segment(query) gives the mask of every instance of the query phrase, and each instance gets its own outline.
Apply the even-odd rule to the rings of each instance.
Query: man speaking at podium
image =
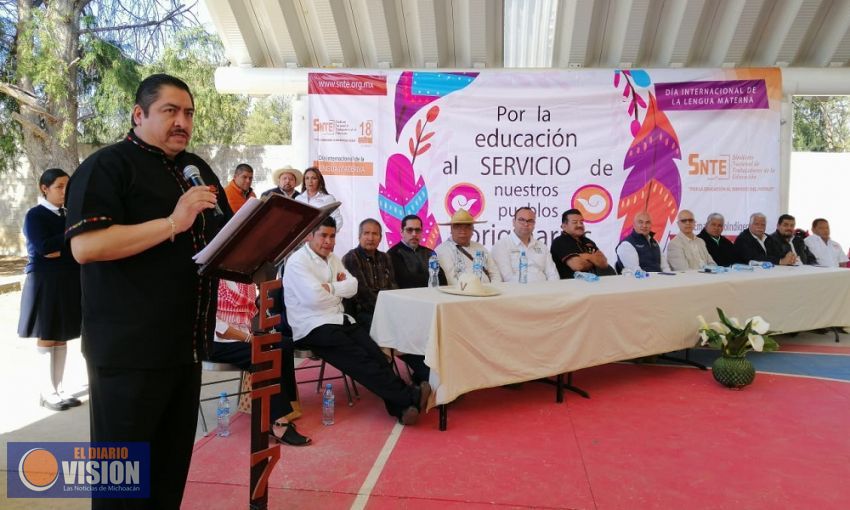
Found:
[[[117,441],[149,442],[151,458],[151,500],[92,499],[92,508],[137,508],[178,509],[181,503],[196,430],[201,371],[199,361],[206,355],[205,343],[213,338],[218,280],[198,276],[192,255],[204,247],[231,214],[220,183],[203,159],[184,151],[191,138],[195,108],[192,94],[184,81],[159,73],[142,80],[137,90],[132,115],[132,128],[123,141],[101,149],[85,160],[73,175],[68,187],[66,235],[75,258],[80,263],[83,300],[83,350],[88,366],[92,442]],[[198,167],[205,186],[192,186],[182,175],[187,165]],[[212,212],[217,202],[224,214]]]

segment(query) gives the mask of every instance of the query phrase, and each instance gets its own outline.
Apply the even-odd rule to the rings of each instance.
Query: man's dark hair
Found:
[[[139,85],[136,91],[135,98],[135,104],[140,106],[146,118],[148,116],[150,107],[159,98],[159,91],[162,86],[172,86],[185,91],[189,94],[193,107],[194,105],[194,99],[188,85],[180,79],[167,74],[154,74],[144,79]],[[132,128],[136,126],[131,114],[131,120]]]
[[[253,175],[254,171],[253,169],[249,164],[245,163],[241,163],[236,166],[234,174],[234,178],[242,173],[247,172],[251,172]]]
[[[815,229],[820,223],[824,222],[828,222],[826,219],[822,218],[817,218],[813,220],[812,225],[812,229]]]
[[[413,214],[409,214],[403,218],[401,222],[401,226],[402,230],[407,227],[406,226],[407,222],[413,220],[418,220],[422,225],[422,219],[417,215]]]
[[[788,220],[795,221],[795,217],[789,214],[783,214],[781,215],[780,215],[777,222],[777,226],[781,224],[785,221]]]
[[[513,216],[514,219],[516,219],[519,212],[526,210],[533,212],[535,211],[530,207],[526,206],[522,206],[517,209],[516,210]]]
[[[576,215],[583,216],[581,212],[581,211],[575,208],[571,208],[573,209],[569,209],[562,214],[562,223],[566,223],[568,221],[568,217],[571,215]]]
[[[373,224],[377,226],[382,233],[382,225],[376,219],[372,218],[367,218],[360,222],[358,231],[359,235],[363,233],[363,229],[365,225],[369,224]]]
[[[336,229],[337,225],[336,220],[332,216],[328,216],[321,222],[315,226],[312,232],[314,234],[322,227],[330,227]]]

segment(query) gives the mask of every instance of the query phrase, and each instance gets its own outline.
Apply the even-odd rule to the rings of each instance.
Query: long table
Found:
[[[850,270],[802,266],[717,274],[690,272],[670,276],[655,274],[645,280],[621,276],[603,277],[597,282],[567,280],[529,284],[495,284],[502,294],[491,297],[468,297],[449,294],[430,288],[383,291],[379,293],[370,333],[379,345],[412,354],[423,354],[431,372],[432,395],[428,407],[445,404],[470,391],[554,376],[593,366],[693,347],[697,340],[698,314],[710,322],[717,319],[715,308],[720,306],[728,316],[743,319],[760,314],[775,331],[790,332],[835,326],[850,326]]]

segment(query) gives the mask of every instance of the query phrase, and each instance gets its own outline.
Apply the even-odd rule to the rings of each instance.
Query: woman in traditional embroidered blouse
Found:
[[[220,280],[219,284],[215,334],[210,360],[234,364],[247,371],[251,365],[251,343],[253,339],[252,329],[253,320],[258,311],[256,304],[256,289],[255,285],[224,280]],[[311,444],[311,439],[300,434],[291,420],[301,415],[293,410],[291,396],[295,389],[290,387],[291,374],[285,374],[283,370],[288,364],[281,363],[280,391],[271,397],[270,412],[273,419],[270,433],[273,439],[281,443],[296,446],[305,446]],[[285,351],[280,350],[282,356]]]
[[[317,167],[311,167],[306,169],[304,173],[301,192],[295,199],[296,200],[310,205],[316,207],[321,207],[337,201],[334,195],[328,193],[323,176]],[[337,234],[341,229],[343,224],[343,220],[339,207],[331,215],[336,222],[336,228]]]

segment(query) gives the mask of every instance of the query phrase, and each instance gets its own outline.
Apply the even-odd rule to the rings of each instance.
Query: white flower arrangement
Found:
[[[702,315],[697,317],[700,323],[699,334],[701,340],[700,345],[708,345],[722,350],[723,354],[727,356],[742,356],[751,350],[759,352],[766,351],[776,351],[780,346],[770,335],[769,324],[760,316],[751,317],[742,327],[737,318],[727,318],[722,309],[716,308],[721,322],[707,323]]]

